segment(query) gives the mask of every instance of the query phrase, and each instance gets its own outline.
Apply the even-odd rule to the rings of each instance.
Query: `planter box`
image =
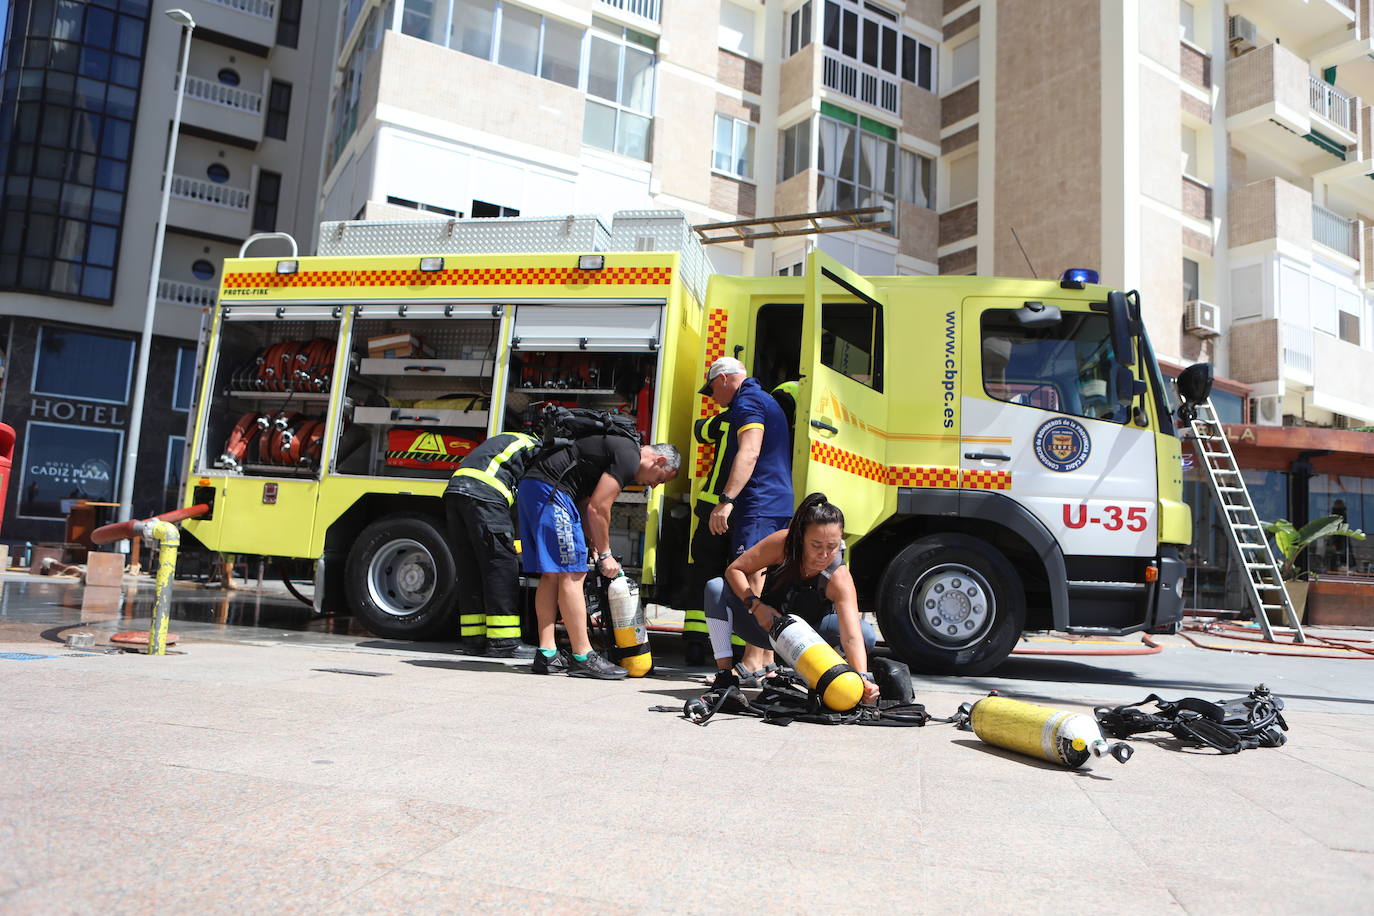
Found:
[[[1319,580],[1310,584],[1306,624],[1318,626],[1374,626],[1374,580],[1354,577],[1324,576]]]

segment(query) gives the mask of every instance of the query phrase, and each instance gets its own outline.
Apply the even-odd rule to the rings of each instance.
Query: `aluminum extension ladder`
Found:
[[[1231,448],[1210,399],[1198,404],[1191,425],[1198,457],[1206,471],[1212,493],[1221,512],[1234,558],[1244,569],[1247,597],[1267,641],[1274,641],[1269,615],[1279,611],[1292,625],[1295,643],[1306,643],[1305,636],[1284,586],[1280,570],[1261,525]]]

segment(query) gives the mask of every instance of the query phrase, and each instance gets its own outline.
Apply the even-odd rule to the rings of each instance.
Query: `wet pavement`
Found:
[[[1228,757],[1184,748],[1168,737],[1139,739],[1131,762],[1069,771],[991,747],[944,724],[911,729],[773,725],[721,716],[702,729],[650,705],[676,706],[702,691],[668,637],[654,636],[657,676],[627,683],[532,676],[527,664],[454,656],[451,646],[382,640],[352,631],[348,618],[318,618],[288,595],[251,589],[229,594],[179,585],[172,630],[182,635],[175,656],[76,653],[60,644],[63,629],[80,622],[100,636],[146,627],[151,586],[129,583],[126,596],[86,595],[80,584],[10,575],[0,581],[0,689],[5,709],[0,755],[0,914],[509,913],[730,913],[761,907],[782,912],[1062,913],[1065,908],[1108,907],[1115,913],[1361,913],[1374,889],[1374,669],[1358,662],[1214,653],[1169,637],[1159,654],[1088,658],[1014,657],[989,678],[917,678],[918,697],[938,716],[994,688],[1076,709],[1161,695],[1235,696],[1262,679],[1289,700],[1289,743]]]
[[[1170,699],[1184,694],[1215,698],[1243,695],[1262,682],[1294,708],[1374,715],[1374,654],[1363,660],[1286,657],[1199,649],[1180,637],[1151,637],[1164,648],[1159,654],[1073,657],[1015,655],[989,675],[965,678],[913,675],[918,692],[940,693],[995,690],[1030,699],[1061,702],[1132,703],[1153,692]],[[174,589],[171,631],[184,641],[215,641],[263,646],[292,645],[421,656],[454,655],[454,642],[415,642],[374,637],[346,614],[316,614],[312,608],[290,595],[280,583],[268,581],[262,587],[248,586],[228,591],[179,582]],[[0,639],[10,627],[47,634],[49,641],[60,642],[65,628],[81,625],[103,644],[113,632],[147,629],[152,611],[153,588],[150,577],[126,577],[124,589],[86,589],[76,579],[9,574],[0,575]],[[657,673],[664,678],[697,678],[709,669],[684,665],[679,635],[657,632],[652,635]],[[1374,648],[1374,632],[1353,630],[1312,630],[1359,640]],[[672,624],[675,612],[658,608],[658,618]],[[1045,648],[1041,641],[1023,643],[1025,647]]]

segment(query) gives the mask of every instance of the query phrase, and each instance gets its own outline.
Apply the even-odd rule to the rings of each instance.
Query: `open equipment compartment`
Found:
[[[590,301],[582,302],[534,303],[516,305],[504,404],[508,424],[518,417],[518,425],[504,427],[536,431],[540,412],[546,404],[591,408],[632,417],[645,444],[655,441],[656,393],[662,384],[659,345],[663,311],[662,301]],[[623,490],[611,511],[611,549],[632,576],[641,574],[644,553],[648,490],[632,483]]]
[[[206,435],[195,465],[199,471],[225,471],[246,476],[280,476],[318,479],[335,374],[340,322],[336,308],[272,308],[225,308],[219,328],[219,340],[206,411]]]
[[[419,305],[363,305],[355,308],[349,352],[347,430],[342,433],[334,471],[348,475],[441,479],[450,476],[464,456],[487,437],[489,427],[501,307],[426,303]]]

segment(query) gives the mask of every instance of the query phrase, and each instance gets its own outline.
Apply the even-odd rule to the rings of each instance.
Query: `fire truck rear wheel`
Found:
[[[391,516],[372,522],[361,532],[349,554],[346,577],[349,605],[358,621],[370,632],[380,637],[405,639],[425,639],[443,635],[448,627],[455,601],[455,566],[446,541],[436,524],[425,518],[410,516]]]
[[[1005,557],[987,542],[960,533],[925,537],[907,546],[890,562],[879,583],[878,612],[882,631],[896,653],[914,669],[936,674],[981,675],[993,670],[1010,654],[1024,626],[1026,601],[1020,577]]]

